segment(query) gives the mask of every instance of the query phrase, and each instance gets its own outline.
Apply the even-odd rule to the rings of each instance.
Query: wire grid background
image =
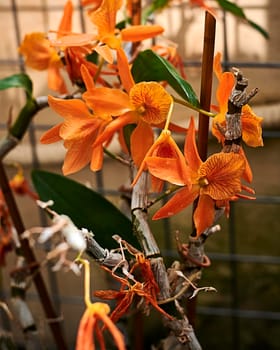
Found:
[[[275,339],[266,340],[275,336],[275,329],[280,329],[280,308],[266,308],[257,302],[246,308],[242,306],[243,285],[239,281],[241,266],[251,266],[266,273],[266,266],[277,271],[265,286],[270,289],[270,284],[279,284],[280,258],[276,248],[271,256],[264,243],[264,255],[260,249],[256,254],[243,252],[240,246],[242,232],[237,222],[246,210],[266,212],[266,208],[274,213],[279,212],[280,194],[279,187],[265,192],[262,186],[263,182],[270,181],[269,174],[262,173],[256,180],[256,187],[261,189],[256,201],[233,203],[231,210],[231,218],[222,224],[225,228],[221,252],[210,246],[208,254],[212,261],[211,269],[227,267],[227,271],[225,279],[226,287],[220,286],[221,294],[226,290],[228,301],[216,299],[213,303],[209,302],[213,297],[201,296],[197,307],[198,331],[199,339],[204,337],[205,327],[210,328],[209,332],[215,331],[214,323],[218,326],[225,322],[225,343],[228,349],[247,349],[246,344],[253,344],[250,349],[278,349]],[[277,86],[280,76],[280,58],[277,44],[276,23],[274,29],[270,22],[280,11],[275,1],[238,1],[250,15],[258,14],[262,19],[263,13],[267,13],[267,19],[263,22],[271,37],[271,42],[267,42],[251,30],[237,21],[233,22],[232,17],[224,15],[219,18],[217,32],[217,47],[224,53],[224,68],[236,66],[248,73],[250,87],[259,86],[264,92],[257,99],[257,108],[265,117],[264,141],[269,149],[260,158],[265,162],[259,165],[258,150],[254,150],[255,155],[253,167],[260,173],[264,164],[271,164],[272,183],[279,174],[279,167],[273,170],[273,164],[279,163],[276,153],[279,148],[279,94]],[[26,69],[21,58],[17,53],[17,49],[25,33],[35,31],[47,32],[51,28],[55,28],[60,18],[64,1],[2,0],[0,4],[0,29],[4,39],[0,43],[0,76],[3,77],[20,71],[25,73]],[[37,140],[41,133],[59,120],[49,111],[44,111],[31,125],[22,145],[11,156],[11,160],[18,159],[26,164],[27,169],[40,167],[58,172],[63,158],[63,149],[57,151],[57,144],[46,151],[39,146]],[[58,310],[62,310],[68,335],[71,328],[71,335],[69,340],[70,348],[74,341],[77,323],[83,308],[81,281],[76,278],[74,292],[67,295],[66,290],[74,281],[68,275],[54,274],[48,269],[45,276],[49,286],[51,295]],[[203,17],[200,12],[191,10],[186,16],[190,24],[186,29],[188,36],[180,38],[179,45],[183,44],[182,53],[185,58],[186,71],[196,91],[199,91],[200,58],[199,53],[202,47],[197,44],[203,42]],[[114,201],[118,195],[117,186],[127,181],[127,174],[117,166],[112,167],[109,161],[105,161],[105,170],[96,174],[90,173],[86,170],[72,177],[83,182],[88,178],[95,189],[109,196]],[[176,219],[164,220],[160,227],[162,251],[167,256],[177,258],[176,250],[170,249],[173,245],[171,238],[176,228]],[[171,14],[163,15],[159,19],[167,22],[169,38],[176,40],[176,19],[180,18],[182,26],[182,7],[178,6]],[[23,96],[13,89],[0,94],[1,105],[12,104],[15,114],[23,100]],[[79,3],[75,3],[74,32],[90,30],[90,24],[86,21]],[[27,70],[35,81],[34,92],[35,96],[48,93],[46,86],[42,82],[41,73]],[[251,336],[256,338],[255,343],[244,338],[244,327],[259,321],[264,334],[258,338],[258,326]],[[28,225],[35,225],[42,216],[29,213],[28,209],[23,208],[23,218],[28,217]],[[275,215],[273,229],[268,236],[272,236],[279,233],[279,216]],[[271,45],[270,54],[256,54],[261,45],[266,46]],[[1,132],[5,132],[7,109],[0,119]],[[37,300],[36,293],[32,289],[28,296],[30,302],[36,304]],[[249,218],[247,224],[251,226],[261,224]],[[252,55],[244,55],[244,47],[248,46],[248,52],[253,51]],[[206,283],[208,276],[205,270],[202,283]],[[4,287],[3,296],[8,295],[8,286]],[[212,344],[207,337],[204,344]],[[209,282],[215,285],[215,276]],[[265,80],[271,83],[262,87]],[[215,149],[210,140],[210,150]],[[216,342],[212,347],[219,348]],[[189,40],[196,34],[195,40]],[[265,279],[263,275],[255,277]],[[272,296],[278,295],[274,290]],[[245,40],[238,41],[244,36]],[[250,288],[249,284],[244,288]],[[273,330],[269,335],[269,329]]]

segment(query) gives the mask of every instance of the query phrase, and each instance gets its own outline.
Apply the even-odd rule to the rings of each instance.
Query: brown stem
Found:
[[[29,266],[39,266],[39,265],[32,250],[29,245],[28,240],[22,239],[21,235],[25,230],[25,228],[12,192],[9,183],[4,167],[2,162],[0,162],[0,186],[7,205],[8,206],[9,212],[20,240],[21,246],[22,254],[26,260]],[[59,349],[67,349],[67,347],[62,331],[58,317],[54,309],[51,301],[45,284],[41,274],[39,270],[34,274],[34,282],[37,289],[38,294],[40,298],[41,304],[45,312],[46,318],[50,321],[49,325],[58,348]]]
[[[214,17],[207,11],[205,17],[204,42],[202,64],[201,82],[200,105],[201,109],[206,110],[210,110],[211,100],[212,86],[213,64],[214,55],[215,39],[215,34],[216,22]],[[203,162],[207,159],[208,142],[209,126],[209,117],[204,114],[199,113],[198,136],[198,152]],[[194,326],[195,322],[196,310],[196,298],[192,298],[188,303],[188,316],[191,324]],[[204,251],[203,244],[202,240],[200,240],[201,244],[194,245],[199,252]],[[197,200],[193,206],[193,213],[197,205]],[[190,245],[192,245],[192,236],[190,239]]]
[[[211,102],[212,81],[213,69],[213,62],[215,42],[215,26],[216,22],[214,17],[208,12],[206,12],[205,19],[204,42],[202,62],[201,85],[200,101],[200,105],[201,109],[206,110],[210,110]],[[202,160],[205,161],[207,157],[208,140],[209,126],[209,117],[204,114],[199,113],[198,138],[198,148],[199,154]]]
[[[132,6],[132,12],[131,17],[132,15],[131,21],[132,19],[132,25],[139,25],[141,24],[141,20],[142,8],[141,0],[132,0],[131,4]],[[140,43],[141,42],[134,42],[132,46],[132,51],[131,53],[133,57],[133,55]]]

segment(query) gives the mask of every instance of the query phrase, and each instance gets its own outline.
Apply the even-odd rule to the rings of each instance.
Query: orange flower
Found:
[[[158,25],[139,25],[126,28],[120,30],[116,29],[116,16],[122,5],[123,1],[121,0],[103,0],[96,10],[88,13],[91,21],[96,26],[97,34],[91,33],[75,34],[67,35],[53,41],[53,45],[60,47],[83,46],[91,45],[92,50],[94,50],[109,63],[113,63],[114,57],[111,50],[115,50],[117,54],[117,63],[119,74],[123,77],[122,82],[126,91],[129,91],[133,84],[132,76],[128,68],[128,60],[121,44],[127,41],[132,42],[136,42],[150,38],[160,34],[163,32],[163,28]]]
[[[104,326],[109,330],[114,340],[116,345],[119,350],[125,350],[124,338],[121,332],[108,316],[110,308],[107,304],[98,302],[94,303],[90,302],[90,270],[89,261],[82,259],[78,259],[78,262],[82,263],[85,269],[84,288],[85,289],[84,296],[86,307],[87,307],[80,321],[77,337],[76,344],[76,350],[90,350],[95,349],[95,344],[93,336],[95,332],[101,349],[105,350],[105,343],[104,338],[102,332],[105,327],[100,327],[98,323],[99,321],[103,322]]]
[[[42,135],[40,142],[47,145],[64,139],[64,146],[67,150],[62,170],[64,175],[67,175],[79,171],[89,163],[91,168],[94,171],[101,169],[103,160],[103,150],[102,145],[93,146],[94,142],[98,136],[103,130],[109,120],[103,119],[89,112],[89,111],[86,105],[83,101],[74,99],[68,100],[63,100],[49,96],[49,104],[52,109],[64,118],[64,122],[55,126]]]
[[[128,94],[116,89],[102,88],[97,88],[86,91],[83,96],[87,103],[90,107],[103,113],[107,112],[112,115],[119,116],[111,121],[106,127],[104,131],[96,140],[94,146],[99,145],[111,139],[114,134],[122,129],[125,125],[132,124],[137,124],[136,128],[132,132],[130,141],[131,145],[131,155],[136,165],[139,167],[145,155],[154,142],[154,138],[152,126],[162,127],[164,124],[172,104],[172,98],[160,84],[156,82],[141,82],[133,85]],[[120,112],[113,114],[114,110],[117,112],[116,107]]]
[[[77,337],[76,344],[76,350],[90,350],[95,349],[94,341],[93,336],[95,332],[100,345],[101,349],[105,349],[105,343],[104,338],[102,332],[102,327],[100,327],[98,323],[99,321],[103,322],[104,326],[110,331],[119,350],[125,350],[125,346],[122,334],[113,322],[108,315],[110,311],[110,309],[108,305],[104,303],[96,302],[87,307],[80,321]]]
[[[241,155],[233,153],[220,153],[211,155],[205,162],[202,162],[198,153],[195,141],[195,132],[194,121],[192,117],[186,139],[184,151],[185,158],[191,172],[191,187],[185,186],[177,191],[173,197],[154,215],[153,219],[158,219],[171,216],[178,213],[189,205],[197,198],[199,198],[197,207],[194,214],[194,222],[198,236],[213,223],[215,207],[215,201],[225,201],[236,195],[242,189],[240,180],[244,171],[245,163],[244,159]],[[162,163],[160,159],[150,159],[148,162],[148,169],[154,175],[164,180],[170,179],[170,169],[165,167]],[[178,179],[182,175],[178,174]]]
[[[155,177],[153,181],[152,187],[154,191],[160,191],[162,188],[162,180],[159,181],[161,174],[158,173],[158,169],[164,168],[169,170],[166,175],[165,180],[171,183],[178,185],[184,185],[189,186],[191,185],[190,178],[190,172],[184,157],[176,143],[172,137],[169,130],[163,130],[158,138],[146,154],[144,159],[138,171],[132,184],[133,185],[137,182],[142,172],[148,168]],[[160,167],[157,167],[158,163],[160,163]]]
[[[63,79],[60,73],[60,69],[64,67],[63,66],[61,59],[57,52],[51,45],[50,41],[46,37],[44,33],[35,32],[35,33],[26,34],[22,43],[19,48],[19,51],[25,58],[26,65],[34,69],[39,70],[48,70],[48,87],[51,89],[60,93],[66,93],[67,89]],[[72,10],[72,2],[68,0],[64,8],[64,12],[59,26],[58,33],[64,33],[70,30],[71,26]]]
[[[220,142],[224,143],[224,137],[220,131],[217,127],[217,122],[220,126],[224,127],[226,123],[225,117],[227,112],[227,106],[229,97],[234,86],[234,77],[233,73],[227,72],[222,72],[222,69],[220,61],[221,59],[221,54],[219,53],[215,56],[214,65],[214,71],[218,79],[219,83],[216,94],[217,100],[219,104],[219,113],[214,117],[212,125],[212,133]],[[249,105],[244,105],[242,108],[242,114],[241,118],[242,128],[242,138],[245,143],[249,146],[254,147],[263,146],[262,133],[261,123],[263,118],[256,116],[253,112]]]

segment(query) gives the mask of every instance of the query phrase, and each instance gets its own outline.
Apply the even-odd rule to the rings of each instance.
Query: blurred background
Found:
[[[217,289],[218,293],[200,294],[197,299],[195,328],[198,338],[205,349],[263,350],[280,349],[279,335],[280,327],[280,254],[279,242],[280,226],[280,164],[279,160],[280,140],[280,49],[279,30],[280,2],[276,0],[240,0],[234,2],[243,8],[247,16],[266,30],[270,36],[268,40],[251,27],[229,14],[217,11],[215,51],[222,52],[225,70],[234,66],[241,69],[249,81],[249,88],[258,87],[260,91],[251,103],[255,113],[263,118],[263,128],[264,148],[253,149],[245,147],[245,151],[252,168],[254,176],[252,185],[257,195],[256,201],[239,201],[232,204],[230,220],[221,218],[222,229],[207,241],[205,249],[212,262],[211,266],[203,271],[201,285],[211,285]],[[64,4],[63,0],[0,0],[0,78],[21,72],[27,72],[33,80],[35,96],[51,94],[46,85],[47,72],[37,72],[25,67],[17,49],[25,34],[36,31],[46,32],[57,28]],[[154,21],[167,29],[160,41],[170,40],[176,43],[184,62],[187,78],[199,97],[204,25],[204,11],[190,6],[188,1],[179,2],[155,16]],[[8,165],[16,161],[21,163],[28,178],[31,169],[37,168],[60,173],[65,153],[61,144],[41,145],[37,142],[42,132],[61,120],[51,111],[46,108],[36,116],[21,144],[8,155],[5,160],[9,174],[14,174],[16,170]],[[43,273],[56,307],[64,318],[62,322],[70,349],[74,347],[77,326],[84,308],[82,296],[82,279],[69,272],[53,272],[47,267]],[[118,189],[129,180],[127,168],[106,158],[103,172],[93,173],[86,169],[70,177],[83,183],[89,184],[93,189],[106,194],[109,199],[119,206]],[[187,237],[191,230],[191,212],[187,210],[171,219],[151,223],[167,264],[178,258],[174,242],[175,231],[180,230],[182,237]],[[14,117],[24,101],[24,93],[18,89],[0,91],[0,136],[5,135],[10,108]],[[27,293],[28,301],[40,326],[42,348],[50,349],[55,348],[35,290],[32,286]],[[17,198],[26,228],[40,224],[41,212],[28,198]],[[157,319],[143,317],[143,325],[145,332],[144,348],[149,348],[161,331],[161,327]],[[11,252],[8,256],[7,267],[2,269],[0,281],[0,300],[9,300],[9,272],[13,267],[15,257]],[[74,31],[91,31],[91,25],[85,17],[78,1],[73,1],[75,6]],[[191,115],[197,116],[191,111],[176,107],[175,114],[178,122],[186,126]],[[104,288],[107,282],[103,273],[94,267],[94,289]],[[24,340],[16,324],[7,324],[7,320],[0,314],[0,324],[4,322],[14,333],[19,344]],[[210,137],[209,154],[220,149],[216,141]],[[35,252],[39,260],[45,256],[45,252],[39,247]],[[213,79],[213,101],[215,104],[215,89],[217,82]],[[114,151],[118,151],[117,144],[113,143]],[[208,2],[214,6],[216,1]]]

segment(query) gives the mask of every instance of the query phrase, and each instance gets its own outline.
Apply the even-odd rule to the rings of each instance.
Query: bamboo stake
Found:
[[[204,40],[202,63],[200,102],[200,108],[207,111],[210,110],[212,87],[213,65],[214,55],[216,24],[215,18],[208,12],[206,12],[205,17]],[[209,116],[199,112],[198,137],[198,150],[200,157],[204,162],[207,158],[209,126]],[[188,301],[188,317],[190,322],[194,327],[196,314],[196,298],[193,298]],[[204,250],[203,243],[199,244],[193,241],[191,236],[189,244],[190,250],[194,245],[194,250],[199,252],[195,255],[204,256]],[[197,205],[197,200],[193,207],[193,213]]]

